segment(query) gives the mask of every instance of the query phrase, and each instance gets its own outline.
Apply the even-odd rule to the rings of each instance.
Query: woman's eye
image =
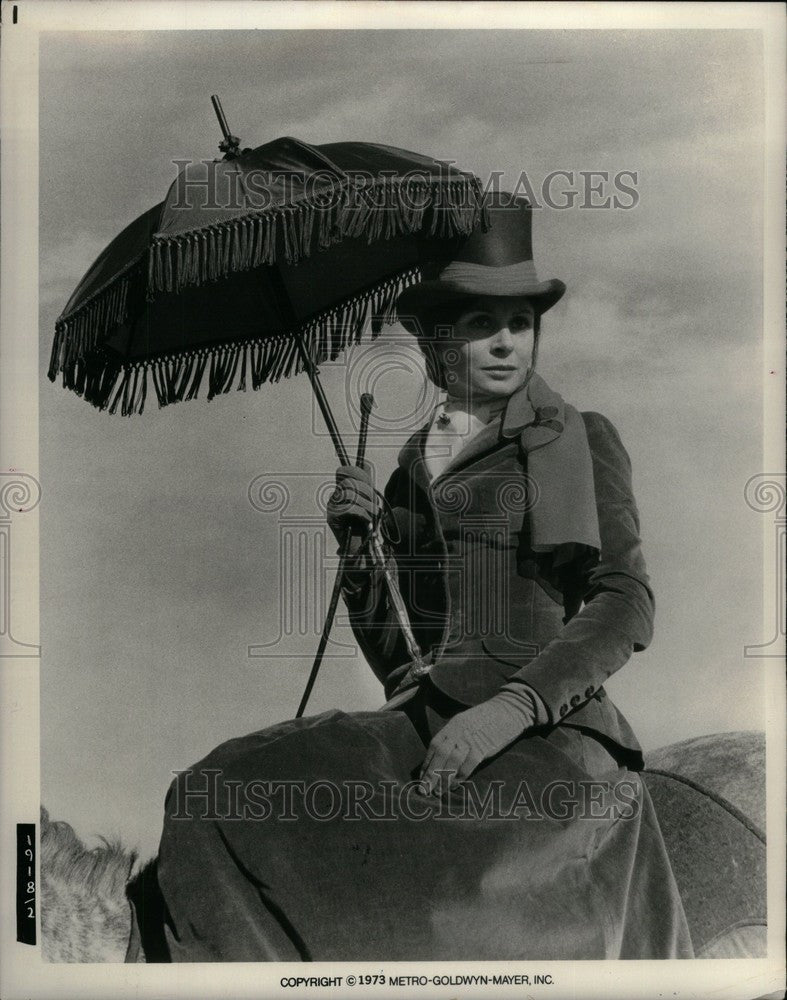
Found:
[[[510,330],[524,330],[529,329],[532,325],[532,320],[530,316],[526,315],[518,315],[511,318],[510,323]]]
[[[470,318],[470,326],[480,329],[488,329],[491,325],[491,318],[487,315],[479,314]]]

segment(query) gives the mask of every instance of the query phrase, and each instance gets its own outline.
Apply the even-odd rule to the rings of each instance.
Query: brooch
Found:
[[[443,412],[438,416],[437,421],[437,425],[442,428],[450,425],[451,421],[450,416]]]

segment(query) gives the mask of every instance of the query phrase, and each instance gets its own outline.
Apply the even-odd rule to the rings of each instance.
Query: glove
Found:
[[[342,543],[349,527],[352,531],[356,542],[364,537],[378,516],[379,506],[377,495],[372,482],[373,468],[366,463],[362,466],[340,466],[336,473],[336,489],[327,503],[327,522],[338,542]]]
[[[432,739],[422,766],[420,775],[426,794],[435,793],[447,776],[449,786],[468,777],[482,761],[498,753],[535,724],[541,716],[536,692],[518,684],[515,689],[504,689],[491,698],[452,717]],[[438,771],[452,771],[456,774],[439,776]]]

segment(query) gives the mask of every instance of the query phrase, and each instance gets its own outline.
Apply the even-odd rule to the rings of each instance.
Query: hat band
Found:
[[[475,293],[489,293],[507,295],[525,294],[539,284],[533,259],[497,267],[462,261],[452,261],[441,270],[439,280],[460,286],[465,290]]]

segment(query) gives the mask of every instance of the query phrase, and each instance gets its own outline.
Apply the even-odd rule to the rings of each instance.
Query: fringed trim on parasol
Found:
[[[148,300],[158,291],[176,292],[185,286],[203,284],[226,277],[231,273],[275,263],[283,257],[287,264],[294,264],[317,248],[325,249],[345,238],[366,236],[369,243],[419,231],[442,237],[470,233],[482,218],[486,224],[487,215],[480,183],[474,176],[450,181],[430,182],[415,178],[386,178],[362,187],[350,186],[326,196],[285,208],[271,208],[212,225],[200,231],[171,237],[153,237],[148,260]]]
[[[143,361],[123,363],[114,358],[94,356],[87,360],[77,355],[63,371],[63,385],[75,392],[98,409],[127,416],[143,412],[150,378],[160,407],[195,398],[206,380],[208,399],[233,390],[259,389],[265,382],[277,382],[303,371],[304,364],[296,342],[297,331],[289,331],[272,337],[252,339],[236,343],[206,347]],[[301,328],[304,343],[314,364],[334,359],[350,345],[359,342],[367,323],[371,322],[371,340],[378,336],[384,324],[395,321],[395,302],[402,290],[418,281],[419,269],[412,268],[370,291],[359,295],[335,309],[316,316]]]
[[[126,320],[132,307],[155,297],[155,292],[215,281],[231,273],[273,263],[281,249],[288,263],[310,255],[315,246],[324,249],[343,239],[366,236],[368,243],[419,231],[442,237],[471,232],[479,222],[489,223],[479,179],[468,177],[448,182],[426,182],[415,179],[385,178],[367,186],[359,195],[357,188],[333,205],[306,202],[295,208],[269,210],[210,227],[199,233],[157,241],[70,313],[64,313],[57,322],[47,376],[53,381],[62,370],[66,387],[78,391],[90,380],[79,359],[98,352],[101,340],[110,330]]]
[[[73,370],[79,358],[94,350],[103,335],[126,319],[133,304],[143,293],[145,253],[132,261],[109,282],[100,287],[71,314],[58,318],[47,376],[53,381],[59,371],[67,372]]]

